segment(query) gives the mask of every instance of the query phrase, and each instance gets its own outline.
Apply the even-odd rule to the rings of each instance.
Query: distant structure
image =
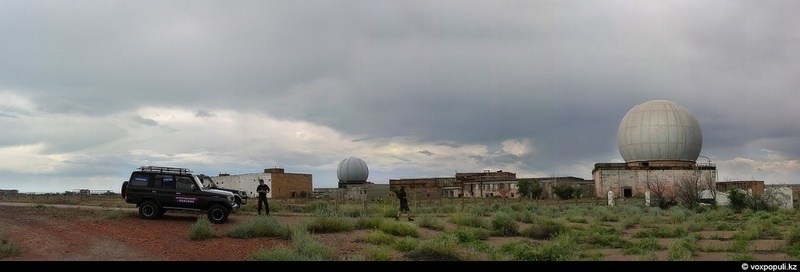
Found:
[[[456,173],[456,185],[462,187],[462,195],[465,197],[483,197],[483,198],[496,196],[505,197],[514,197],[516,190],[517,192],[516,186],[517,182],[516,173],[499,170],[494,172],[487,170],[483,172]]]
[[[555,177],[531,178],[518,178],[518,180],[525,180],[532,183],[537,183],[542,187],[542,191],[539,197],[541,199],[557,199],[554,188],[556,186],[569,186],[579,190],[580,193],[580,197],[595,197],[595,184],[594,180],[588,180],[571,176],[559,176]]]
[[[268,198],[313,198],[313,183],[311,174],[293,173],[286,173],[283,168],[274,167],[265,169],[262,173],[253,173],[232,175],[230,174],[221,174],[212,178],[217,185],[224,188],[237,189],[246,191],[249,198],[256,199],[257,193],[255,190],[258,185],[258,179],[264,179],[265,183],[269,186],[271,190],[267,195]]]
[[[599,196],[606,195],[610,190],[616,196],[624,197],[643,196],[645,191],[668,195],[673,194],[677,183],[689,181],[696,181],[705,189],[715,188],[717,177],[716,166],[706,157],[708,163],[696,163],[702,149],[702,132],[699,123],[693,114],[681,106],[673,102],[664,100],[651,100],[635,106],[629,110],[622,119],[618,131],[618,148],[625,163],[596,163],[592,172],[595,185],[595,195]]]
[[[314,197],[319,198],[355,201],[380,201],[388,199],[390,196],[389,184],[376,184],[368,181],[369,171],[367,165],[362,159],[354,157],[350,157],[340,161],[337,168],[338,188],[314,188]]]
[[[71,191],[65,191],[65,193],[75,194],[86,195],[92,195],[109,194],[113,194],[114,192],[113,190],[105,189],[74,189]]]
[[[338,184],[338,188],[346,188],[350,187],[354,185],[363,185],[367,183],[367,179],[369,175],[369,171],[366,163],[362,159],[354,157],[350,157],[340,161],[337,170]]]
[[[14,196],[19,194],[19,191],[16,189],[0,189],[0,195],[10,195]]]
[[[456,185],[456,177],[435,177],[433,178],[420,178],[390,179],[389,182],[389,188],[391,191],[391,196],[396,197],[395,192],[399,191],[400,187],[404,186],[407,193],[412,199],[421,200],[438,199],[444,197],[451,198],[453,197],[461,197],[461,187]]]
[[[765,186],[765,182],[760,180],[744,180],[742,181],[720,181],[716,183],[716,190],[722,192],[728,192],[729,190],[734,188],[743,190],[743,191],[751,193],[754,196],[761,196],[764,192]]]
[[[523,196],[519,193],[518,185],[520,181],[536,182],[542,186],[542,193],[537,197],[541,199],[550,199],[555,198],[553,187],[557,185],[574,187],[581,190],[581,197],[594,197],[594,181],[570,176],[560,177],[532,178],[516,178],[516,173],[499,170],[495,171],[485,170],[481,172],[457,172],[454,177],[409,178],[399,179],[389,179],[389,185],[393,195],[401,186],[405,186],[407,192],[416,200],[428,200],[444,198],[519,198]]]

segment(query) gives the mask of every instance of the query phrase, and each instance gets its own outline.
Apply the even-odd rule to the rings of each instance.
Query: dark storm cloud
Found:
[[[375,169],[376,178],[414,176],[414,169],[428,175],[439,175],[422,161],[430,157],[441,158],[463,149],[479,169],[514,165],[526,173],[556,173],[589,178],[591,164],[620,159],[615,141],[621,119],[632,106],[654,99],[672,100],[696,115],[703,129],[703,154],[722,162],[766,148],[785,160],[800,160],[800,146],[793,141],[800,133],[799,109],[793,105],[800,100],[800,58],[799,3],[791,1],[697,1],[643,2],[629,0],[605,2],[577,1],[334,1],[248,1],[225,3],[186,1],[86,1],[74,3],[21,1],[0,3],[0,34],[6,42],[0,43],[0,92],[20,93],[32,101],[0,100],[0,117],[47,115],[55,124],[66,118],[82,119],[66,125],[91,127],[68,132],[81,137],[94,126],[113,124],[117,114],[162,134],[161,126],[176,134],[196,123],[212,123],[230,128],[278,126],[251,116],[275,118],[277,122],[308,123],[329,128],[325,136],[338,133],[351,144],[365,145],[364,153],[392,144],[407,145],[410,152],[370,154],[338,154],[342,147],[290,145],[300,150],[270,150],[268,162],[259,154],[230,155],[237,168],[258,164],[278,164],[323,173],[347,156],[378,156],[397,163],[398,173]],[[26,137],[75,147],[88,145],[88,141],[113,142],[109,135],[122,138],[119,143],[134,142],[120,134],[123,128],[108,126],[99,137],[86,140],[54,140],[51,135],[16,122],[8,122],[0,142],[17,143]],[[180,164],[181,154],[210,154],[228,156],[207,148],[208,140],[186,141],[187,146],[158,147],[127,145],[115,148],[136,153],[136,162],[165,160]],[[272,148],[271,140],[246,134],[213,141]],[[188,110],[188,116],[166,121],[136,111],[146,108]],[[515,152],[504,149],[505,140],[529,141],[529,148]],[[294,126],[291,140],[314,138]],[[220,171],[209,162],[196,159],[205,171]],[[104,119],[92,123],[81,118]],[[453,167],[462,171],[484,170]]]

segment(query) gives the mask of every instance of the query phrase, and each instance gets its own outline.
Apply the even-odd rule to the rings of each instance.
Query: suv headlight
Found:
[[[227,197],[228,199],[231,203],[235,203],[235,197],[233,196],[229,196]]]

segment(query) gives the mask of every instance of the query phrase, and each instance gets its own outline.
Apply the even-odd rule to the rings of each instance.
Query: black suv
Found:
[[[143,166],[132,172],[129,180],[123,182],[121,193],[126,202],[138,205],[140,217],[146,219],[156,219],[169,210],[181,210],[206,212],[209,220],[213,223],[218,224],[224,223],[230,214],[236,211],[240,206],[236,203],[234,194],[230,192],[203,187],[199,178],[190,170],[186,168],[181,168],[154,166]]]
[[[246,191],[242,190],[234,189],[219,187],[213,180],[210,176],[203,174],[199,174],[198,177],[203,185],[207,188],[220,190],[227,191],[234,193],[235,198],[235,202],[241,206],[242,205],[247,204],[248,197]]]

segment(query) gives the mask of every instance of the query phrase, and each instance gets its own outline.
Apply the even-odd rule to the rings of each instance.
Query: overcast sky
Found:
[[[351,156],[364,160],[369,168],[369,182],[385,184],[391,179],[454,176],[455,172],[509,171],[520,177],[572,176],[589,179],[595,162],[623,162],[617,144],[617,131],[624,114],[637,104],[658,99],[673,101],[693,113],[703,129],[702,154],[718,166],[719,180],[763,180],[767,183],[800,183],[800,15],[800,1],[461,1],[321,1],[317,0],[257,1],[81,1],[0,0],[0,189],[17,189],[23,192],[61,192],[81,188],[118,190],[133,169],[146,164],[185,167],[207,175],[257,173],[272,167],[283,167],[286,172],[312,174],[314,188],[337,187],[337,163]]]

